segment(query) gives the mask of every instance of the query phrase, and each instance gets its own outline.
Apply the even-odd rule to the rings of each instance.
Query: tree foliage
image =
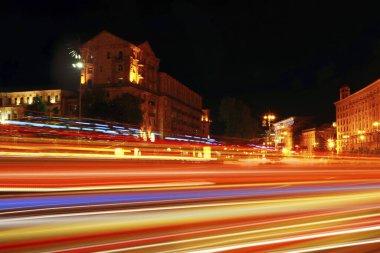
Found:
[[[44,102],[41,96],[36,96],[34,99],[33,103],[31,104],[26,105],[25,108],[26,109],[28,114],[41,114],[46,113],[48,112],[48,108],[46,102]]]
[[[112,99],[108,99],[104,91],[99,89],[94,89],[85,91],[82,99],[83,113],[85,117],[106,120],[114,121],[122,123],[127,123],[135,125],[140,125],[143,119],[142,114],[141,105],[142,101],[138,98],[128,93],[124,93]]]
[[[224,134],[227,136],[233,137],[248,138],[252,138],[256,132],[258,127],[258,123],[252,118],[250,108],[243,102],[234,98],[224,98],[221,102],[219,110],[221,120],[224,125]]]

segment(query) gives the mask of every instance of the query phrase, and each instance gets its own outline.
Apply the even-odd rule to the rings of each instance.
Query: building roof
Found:
[[[156,58],[157,58],[149,42],[147,41],[145,41],[137,46],[140,48],[149,55],[151,55],[155,57]]]
[[[377,79],[377,80],[363,88],[356,92],[351,94],[345,98],[343,99],[341,99],[333,103],[335,104],[345,101],[347,101],[351,99],[353,97],[360,95],[360,94],[365,92],[377,85],[380,85],[380,79]]]

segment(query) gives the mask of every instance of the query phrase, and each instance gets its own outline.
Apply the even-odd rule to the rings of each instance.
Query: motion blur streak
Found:
[[[254,246],[258,246],[270,244],[274,244],[300,240],[313,239],[323,237],[333,236],[338,235],[354,233],[378,230],[380,229],[380,226],[374,226],[372,227],[363,227],[365,228],[346,230],[333,232],[329,232],[304,236],[286,238],[282,239],[266,241],[244,244],[229,246],[222,247],[203,250],[189,251],[191,253],[205,253],[220,252],[234,249],[245,248]],[[112,251],[107,251],[110,252]]]
[[[32,158],[21,155],[17,158],[2,157],[0,164],[1,203],[0,208],[0,252],[57,252],[61,253],[102,252],[223,252],[308,252],[344,248],[347,253],[372,252],[379,242],[380,224],[380,189],[379,172],[380,162],[374,159],[366,160],[357,160],[332,157],[327,160],[292,158],[283,157],[272,160],[256,161],[230,160],[204,161],[143,160],[78,158],[74,160],[59,158]]]
[[[303,249],[287,251],[276,251],[279,253],[303,253],[319,251],[324,250],[328,250],[342,248],[353,246],[356,246],[369,244],[380,243],[380,238],[375,238],[377,239],[367,240],[363,240],[361,241],[348,243],[334,244],[324,246],[314,247],[307,248]]]

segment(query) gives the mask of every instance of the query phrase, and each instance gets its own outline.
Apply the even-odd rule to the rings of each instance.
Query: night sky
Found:
[[[0,11],[1,36],[0,79],[0,90],[18,89],[57,88],[75,89],[78,84],[78,74],[72,68],[67,48],[79,45],[103,30],[113,33],[133,43],[148,40],[156,54],[161,60],[161,70],[170,74],[203,96],[205,106],[212,108],[213,118],[217,117],[218,105],[221,98],[231,96],[244,100],[251,108],[253,115],[258,121],[265,112],[270,111],[282,118],[294,115],[315,116],[316,124],[334,121],[335,115],[333,102],[337,100],[339,87],[344,84],[350,85],[352,91],[357,91],[380,77],[380,21],[377,7],[363,1],[352,4],[342,4],[319,1],[251,1],[194,1],[184,0],[162,1],[9,1],[3,2]]]

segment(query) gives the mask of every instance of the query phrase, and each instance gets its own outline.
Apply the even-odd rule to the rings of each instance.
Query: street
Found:
[[[22,158],[4,158],[0,162],[1,169],[0,182],[2,191],[0,245],[0,252],[199,252],[374,252],[380,245],[379,166],[378,160],[298,159],[285,158],[275,162],[246,160],[196,162],[174,161],[132,161],[104,159]]]

